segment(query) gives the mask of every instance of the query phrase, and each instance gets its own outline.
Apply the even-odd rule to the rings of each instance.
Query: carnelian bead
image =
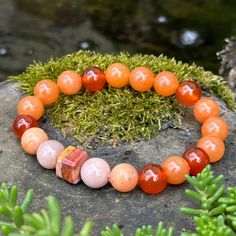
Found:
[[[202,149],[198,147],[192,147],[190,148],[189,148],[184,152],[183,157],[187,162],[190,168],[190,174],[192,175],[196,175],[202,171],[209,163],[209,158],[207,153]]]
[[[36,85],[34,89],[34,96],[38,97],[43,103],[45,105],[49,105],[53,103],[58,99],[59,93],[59,89],[56,83],[51,80],[40,80]]]
[[[202,123],[207,119],[211,117],[219,116],[220,112],[220,108],[218,104],[213,99],[207,98],[202,98],[197,102],[195,103],[193,111],[195,119],[201,123]]]
[[[121,63],[112,63],[108,68],[105,73],[106,75],[106,80],[108,84],[112,87],[117,88],[121,88],[129,84],[129,80],[130,72],[127,66]]]
[[[137,67],[131,72],[129,80],[130,84],[132,88],[139,92],[142,92],[150,90],[152,88],[154,81],[154,75],[152,71],[147,67]]]
[[[156,77],[155,76],[154,84],[154,88],[157,93],[162,96],[169,96],[173,95],[176,91],[177,87],[178,89],[179,84],[178,80],[174,73],[168,71],[164,71],[159,73],[158,73]]]
[[[84,87],[86,89],[91,92],[95,92],[101,90],[104,86],[106,82],[105,74],[100,68],[93,66],[91,66],[84,70],[84,71],[82,75],[82,84]]]
[[[68,70],[63,72],[58,76],[57,82],[57,86],[58,84],[59,89],[63,94],[68,95],[73,95],[79,92],[81,88],[82,84],[81,78],[79,74],[76,71]]]
[[[17,138],[21,138],[24,132],[30,128],[34,127],[38,127],[38,122],[32,116],[26,115],[19,115],[15,120],[13,124],[12,129],[14,133]]]
[[[23,98],[22,98],[18,104],[18,114],[21,115],[26,114],[31,116],[37,120],[41,118],[43,114],[44,110],[44,107],[42,102],[38,97],[34,96],[27,96]]]
[[[167,179],[167,181],[169,184],[173,184],[175,185],[183,183],[185,180],[185,175],[188,174],[189,174],[190,168],[186,160],[181,157],[177,156],[171,156],[169,157],[163,161],[162,166],[163,169]]]
[[[176,91],[176,97],[180,104],[184,105],[185,106],[193,106],[201,97],[201,90],[200,86],[196,83],[192,81],[183,81],[178,87]]]
[[[225,150],[225,146],[223,142],[220,138],[212,136],[204,136],[198,141],[197,146],[203,149],[208,155],[211,163],[213,162],[217,162],[219,160],[223,157]]]
[[[143,166],[141,170],[139,172],[139,183],[138,181],[139,186],[145,193],[152,194],[156,194],[161,192],[166,188],[167,184],[167,182],[165,174],[161,166],[157,164],[148,164],[144,166]]]
[[[120,192],[128,192],[134,189],[136,186],[138,182],[138,174],[136,170],[132,165],[126,163],[122,163],[117,165],[112,169],[112,170],[110,174],[110,179],[109,177],[110,182],[115,189]]]
[[[228,136],[228,125],[222,118],[218,117],[211,117],[204,121],[204,122],[201,129],[202,135],[203,136],[208,136],[206,135],[215,136],[220,138],[224,141]]]

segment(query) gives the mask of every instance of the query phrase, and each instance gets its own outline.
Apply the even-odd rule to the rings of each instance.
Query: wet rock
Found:
[[[177,234],[183,230],[192,230],[194,226],[190,217],[186,217],[179,212],[179,208],[183,206],[189,206],[194,207],[194,204],[185,197],[184,191],[189,185],[186,183],[180,186],[170,186],[161,194],[154,196],[147,195],[143,193],[137,188],[132,192],[125,194],[118,193],[108,185],[104,188],[97,190],[87,188],[84,184],[80,183],[77,185],[73,186],[56,177],[54,171],[46,170],[40,167],[35,157],[27,155],[21,148],[19,140],[15,138],[11,130],[11,125],[17,114],[16,110],[17,104],[22,95],[19,90],[15,89],[15,85],[8,83],[0,83],[0,156],[0,181],[18,185],[22,193],[32,186],[35,191],[35,198],[33,204],[33,210],[38,210],[46,205],[45,199],[49,195],[54,195],[59,199],[64,215],[71,214],[76,222],[76,226],[78,229],[87,218],[95,221],[94,235],[98,235],[99,230],[103,227],[116,223],[123,226],[125,235],[133,235],[134,229],[144,224],[150,224],[154,225],[160,220],[164,220],[168,226],[175,226]],[[117,164],[123,162],[131,163],[139,169],[143,164],[155,162],[159,163],[168,156],[174,154],[181,155],[186,148],[190,146],[195,145],[200,136],[200,125],[194,121],[192,113],[190,109],[186,110],[182,129],[165,129],[156,137],[148,141],[144,141],[121,146],[116,149],[106,145],[100,146],[95,150],[87,150],[91,157],[95,156],[104,158],[112,167]],[[223,102],[218,100],[222,110],[222,117],[227,121],[230,126],[230,135],[226,143],[226,152],[224,158],[219,162],[212,166],[216,174],[224,174],[228,180],[226,185],[235,185],[236,179],[236,164],[235,160],[236,146],[236,114],[229,110]],[[72,144],[76,145],[76,141],[63,137],[58,129],[54,129],[49,119],[44,119],[40,124],[49,135],[50,139],[56,139],[60,141],[65,145]]]

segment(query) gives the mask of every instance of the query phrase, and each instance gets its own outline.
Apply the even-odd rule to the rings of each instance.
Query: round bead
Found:
[[[101,90],[104,86],[106,82],[105,74],[100,68],[93,66],[91,66],[84,70],[84,71],[82,75],[82,84],[84,87],[86,89],[91,92],[95,92]]]
[[[76,71],[68,70],[63,72],[58,76],[57,83],[57,84],[59,88],[60,92],[61,92],[66,95],[72,95],[76,94],[80,91],[82,84],[81,78],[79,74]]]
[[[55,140],[47,140],[40,144],[37,150],[37,159],[40,165],[45,168],[48,169],[55,169],[56,167],[56,165],[57,159],[60,153],[64,150],[64,146],[59,142]]]
[[[201,97],[201,90],[200,86],[196,83],[192,81],[183,81],[178,87],[176,91],[176,97],[180,104],[184,105],[185,106],[193,106]]]
[[[130,84],[132,88],[139,92],[142,92],[150,90],[152,88],[154,81],[154,75],[152,71],[147,67],[137,67],[131,72],[129,80]]]
[[[154,84],[154,88],[157,93],[162,96],[169,96],[173,95],[176,91],[177,87],[178,89],[179,83],[177,77],[171,72],[167,71],[163,71],[163,72],[158,73],[156,77],[155,76]]]
[[[100,188],[104,186],[108,183],[108,180],[110,172],[110,168],[107,162],[104,160],[100,158],[90,158],[84,163],[81,169],[81,178],[86,185],[91,188]]]
[[[207,98],[201,98],[194,106],[194,107],[193,111],[195,119],[201,123],[205,121],[207,119],[211,117],[219,116],[220,112],[220,108],[218,104],[213,99]]]
[[[208,155],[211,163],[214,162],[216,162],[222,158],[224,154],[225,150],[225,146],[221,138],[216,137],[212,136],[204,136],[206,137],[202,137],[198,142],[197,146],[203,149]]]
[[[183,157],[187,162],[190,168],[190,174],[192,175],[196,175],[202,171],[209,163],[209,158],[207,153],[202,149],[198,147],[192,147],[190,148],[189,148],[184,152]]]
[[[120,164],[115,166],[112,170],[110,174],[110,182],[115,189],[120,192],[128,192],[134,189],[136,186],[138,182],[138,174],[136,170],[132,165],[124,163],[122,163]]]
[[[26,115],[19,115],[15,120],[13,124],[12,129],[14,133],[17,138],[21,138],[24,132],[30,128],[34,127],[38,127],[38,122],[32,116]]]
[[[29,115],[36,119],[37,120],[41,118],[43,114],[44,110],[44,107],[42,102],[38,97],[32,96],[25,96],[27,97],[22,98],[18,104],[18,114],[21,115],[26,114],[24,115]]]
[[[34,89],[34,96],[38,97],[43,103],[45,105],[49,105],[54,103],[58,99],[59,93],[59,89],[56,83],[51,80],[40,80],[36,85]]]
[[[175,185],[183,183],[185,180],[185,175],[188,174],[189,174],[190,168],[186,160],[181,157],[177,156],[171,156],[169,157],[163,161],[162,166],[163,169],[165,173],[167,180],[167,181],[169,184],[173,184]]]
[[[148,164],[144,166],[143,166],[141,170],[139,172],[139,179],[138,184],[139,182],[139,186],[145,193],[152,194],[156,194],[161,192],[166,188],[167,184],[167,182],[165,174],[161,166],[157,164]]]
[[[208,135],[218,137],[222,139],[223,140],[225,140],[228,136],[229,131],[228,130],[228,125],[224,120],[219,117],[211,117],[204,121],[204,122],[201,129],[202,135],[202,136],[206,136]]]
[[[30,154],[35,155],[40,144],[49,139],[46,133],[41,128],[33,127],[35,128],[31,128],[27,130],[26,130],[22,136],[21,141],[22,149],[23,147],[24,151]]]
[[[110,65],[106,71],[106,80],[108,84],[112,87],[117,88],[121,88],[129,84],[129,80],[130,72],[127,66],[121,63],[114,63]]]

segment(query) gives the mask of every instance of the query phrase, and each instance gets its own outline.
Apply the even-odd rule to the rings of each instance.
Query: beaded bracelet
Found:
[[[201,90],[199,85],[192,81],[185,81],[179,84],[177,77],[172,72],[166,71],[158,73],[155,77],[152,71],[147,67],[139,67],[130,72],[126,65],[119,63],[114,63],[107,68],[106,73],[97,67],[91,66],[84,70],[82,77],[75,71],[65,71],[59,75],[56,83],[51,80],[42,80],[37,83],[34,89],[34,96],[27,96],[20,100],[18,107],[18,116],[14,122],[13,130],[17,138],[21,138],[21,144],[24,151],[32,155],[37,155],[37,159],[41,166],[47,169],[56,169],[56,175],[61,178],[72,184],[78,183],[81,179],[88,187],[95,188],[100,188],[104,186],[109,182],[117,191],[124,192],[128,192],[134,189],[138,185],[145,193],[154,194],[162,192],[168,184],[166,183],[177,185],[185,181],[185,174],[197,175],[211,162],[216,162],[223,157],[225,148],[223,141],[228,137],[228,126],[226,122],[219,117],[220,111],[219,105],[213,99],[207,98],[201,98]],[[73,95],[79,92],[81,87],[93,93],[99,91],[105,86],[106,82],[112,87],[119,89],[129,85],[135,90],[139,92],[143,92],[147,91],[153,87],[157,94],[161,96],[170,96],[175,94],[179,103],[185,106],[193,106],[193,111],[195,119],[202,124],[201,132],[202,136],[195,147],[191,147],[186,150],[182,157],[178,156],[171,156],[164,160],[162,164],[147,164],[138,172],[132,165],[125,163],[118,164],[111,170],[107,162],[100,158],[88,158],[87,152],[79,148],[71,146],[64,148],[62,144],[55,140],[48,140],[47,134],[40,128],[38,128],[38,120],[42,117],[44,110],[44,105],[49,105],[54,103],[58,98],[60,92],[66,95]]]

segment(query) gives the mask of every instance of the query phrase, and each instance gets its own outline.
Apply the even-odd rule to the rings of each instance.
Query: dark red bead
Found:
[[[105,74],[100,68],[93,66],[91,66],[84,70],[84,71],[82,75],[82,84],[84,88],[91,92],[95,92],[101,90],[104,86],[106,82],[106,79]]]
[[[17,138],[21,138],[24,132],[30,128],[34,127],[38,127],[38,123],[36,119],[35,120],[32,116],[26,115],[19,115],[15,120],[13,124],[12,129],[14,133]]]
[[[162,165],[154,164],[148,164],[144,166],[143,166],[141,170],[139,172],[139,183],[138,181],[139,186],[145,193],[152,194],[156,194],[161,192],[166,188],[167,184],[167,180],[164,172],[161,166]]]
[[[196,175],[202,171],[209,163],[209,157],[207,153],[202,149],[198,147],[192,147],[190,148],[189,148],[184,152],[183,157],[188,163],[190,168],[190,174],[192,175]]]

